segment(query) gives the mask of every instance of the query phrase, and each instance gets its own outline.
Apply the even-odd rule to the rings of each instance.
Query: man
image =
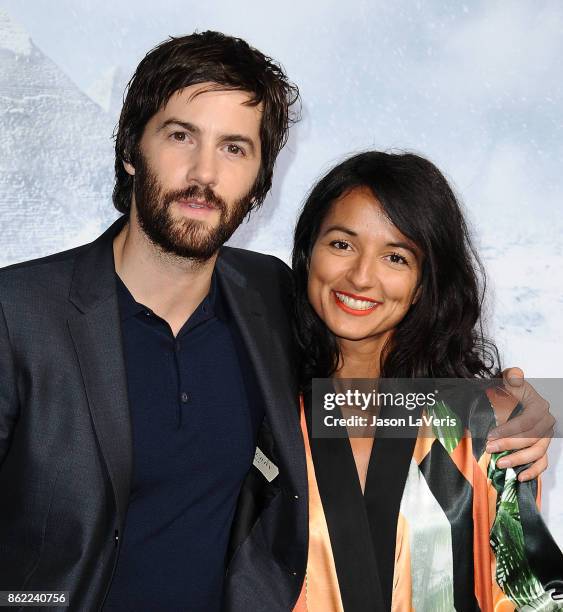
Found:
[[[117,131],[115,204],[124,215],[93,244],[2,270],[0,282],[0,589],[68,591],[70,610],[292,610],[302,586],[307,556],[307,475],[298,419],[295,361],[288,318],[292,300],[289,270],[274,257],[222,247],[249,211],[260,205],[270,188],[275,158],[284,144],[297,91],[277,64],[239,39],[208,31],[161,43],[140,64],[129,87]],[[539,441],[524,460],[545,454]]]

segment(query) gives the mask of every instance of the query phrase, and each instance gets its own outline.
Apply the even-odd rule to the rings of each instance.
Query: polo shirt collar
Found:
[[[222,298],[218,284],[216,270],[213,271],[209,292],[190,317],[190,322],[194,317],[207,319],[216,316],[221,320],[225,321],[227,317],[224,302]],[[136,301],[127,287],[117,273],[115,273],[120,314],[120,318],[122,322],[141,313],[152,312],[149,308]]]

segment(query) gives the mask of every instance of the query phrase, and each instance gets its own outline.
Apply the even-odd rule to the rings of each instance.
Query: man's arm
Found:
[[[487,453],[497,453],[507,450],[517,451],[499,459],[497,466],[502,469],[531,463],[530,467],[519,474],[518,479],[524,481],[536,478],[548,467],[547,450],[552,438],[555,419],[550,412],[549,403],[525,380],[522,370],[518,368],[509,368],[503,371],[503,380],[505,389],[521,403],[524,409],[523,413],[491,431],[486,449]]]
[[[13,430],[19,414],[19,406],[15,376],[15,369],[5,316],[0,303],[0,467],[1,467],[10,445]]]

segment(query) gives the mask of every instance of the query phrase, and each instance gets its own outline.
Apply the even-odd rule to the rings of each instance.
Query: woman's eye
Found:
[[[392,263],[408,265],[408,263],[407,259],[403,256],[397,253],[393,253],[389,255],[389,259]]]
[[[339,250],[346,250],[351,247],[350,246],[346,241],[339,240],[335,240],[330,243],[330,245]]]

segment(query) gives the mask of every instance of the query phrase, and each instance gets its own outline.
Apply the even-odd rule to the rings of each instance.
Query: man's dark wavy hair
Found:
[[[290,109],[299,99],[298,87],[289,81],[281,66],[273,60],[250,46],[244,40],[211,31],[176,38],[172,37],[152,49],[139,64],[127,87],[124,103],[115,135],[115,184],[113,192],[113,202],[118,211],[125,213],[129,211],[133,186],[133,177],[126,172],[123,166],[123,161],[130,162],[134,167],[140,140],[148,120],[165,105],[174,93],[191,85],[210,82],[222,89],[248,92],[251,96],[248,105],[264,105],[260,131],[262,157],[261,166],[251,194],[253,199],[250,209],[257,208],[264,200],[271,186],[273,170],[277,156],[287,140],[289,127],[298,118]]]
[[[399,324],[388,345],[382,353],[381,377],[457,377],[464,378],[497,376],[500,369],[498,350],[495,345],[484,337],[481,321],[485,284],[484,269],[472,244],[466,222],[456,197],[444,176],[430,161],[412,153],[393,154],[374,151],[355,155],[332,169],[312,189],[303,207],[295,229],[293,255],[293,268],[296,284],[295,317],[298,341],[302,354],[303,387],[307,388],[312,377],[330,377],[338,366],[340,354],[336,339],[310,305],[307,295],[307,285],[311,253],[323,221],[335,201],[357,187],[369,188],[394,225],[421,249],[423,258],[419,298]]]

